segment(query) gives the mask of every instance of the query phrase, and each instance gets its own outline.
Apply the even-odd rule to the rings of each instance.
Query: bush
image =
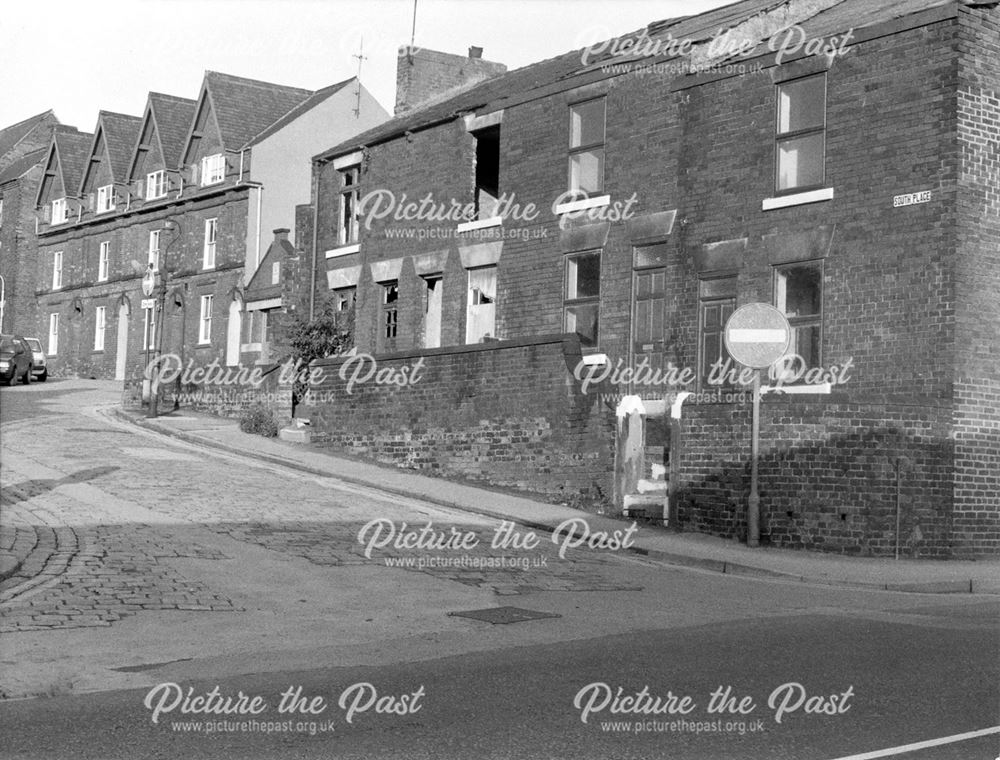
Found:
[[[249,409],[242,414],[239,421],[240,430],[246,433],[256,434],[268,437],[276,437],[278,434],[278,425],[272,412],[266,408],[261,406],[257,406]]]

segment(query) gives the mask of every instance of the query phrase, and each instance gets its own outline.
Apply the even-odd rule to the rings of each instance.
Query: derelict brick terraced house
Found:
[[[670,523],[682,529],[745,538],[750,446],[750,408],[743,385],[709,383],[712,368],[727,366],[723,327],[737,306],[768,302],[788,315],[796,364],[784,366],[787,393],[766,393],[761,407],[761,540],[778,545],[865,554],[940,557],[996,554],[1000,543],[1000,17],[996,2],[827,0],[820,2],[746,0],[701,15],[656,22],[630,36],[640,43],[593,46],[453,90],[314,157],[317,195],[297,216],[301,245],[313,248],[315,301],[355,310],[356,349],[376,355],[379,376],[356,357],[327,360],[322,400],[307,406],[315,439],[418,469],[533,490],[566,500],[608,501],[615,492],[616,407],[625,394],[661,399],[668,417],[649,417],[646,444],[655,456],[645,480],[668,480]],[[687,382],[644,384],[612,371],[644,365],[688,371]],[[400,59],[399,83],[406,88],[419,78],[420,56]],[[670,407],[680,410],[675,432],[666,436]]]
[[[267,359],[259,333],[263,319],[253,319],[254,306],[282,310],[284,305],[250,303],[245,290],[261,262],[273,228],[292,224],[295,206],[310,198],[310,157],[319,146],[381,123],[388,115],[354,78],[314,92],[207,71],[197,100],[150,92],[141,118],[101,111],[93,134],[57,132],[49,147],[35,203],[38,209],[37,290],[40,330],[52,373],[124,380],[126,402],[136,402],[144,393],[143,372],[158,339],[156,322],[162,321],[162,350],[196,366],[250,364]],[[159,298],[146,298],[140,288],[143,275],[151,269],[159,279],[168,273],[164,312],[159,314]]]

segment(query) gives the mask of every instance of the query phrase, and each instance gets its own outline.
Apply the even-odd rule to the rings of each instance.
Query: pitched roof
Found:
[[[261,132],[250,139],[243,147],[247,147],[263,140],[279,131],[300,116],[315,107],[353,82],[357,81],[356,77],[351,78],[316,91]]]
[[[44,160],[48,152],[48,148],[42,148],[26,154],[0,170],[0,185],[16,179],[20,177],[29,171],[33,167]]]
[[[0,159],[33,131],[37,127],[48,121],[58,122],[51,109],[47,111],[28,118],[10,126],[0,129]]]
[[[158,93],[149,92],[149,104],[153,111],[153,116],[165,163],[168,168],[174,168],[180,166],[186,137],[195,113],[197,100]]]
[[[635,59],[613,54],[611,45],[593,45],[511,71],[463,88],[406,112],[331,148],[316,157],[323,160],[399,136],[405,132],[427,127],[485,107],[495,110],[530,97],[532,91],[557,84],[578,75],[598,70],[613,57],[617,63]],[[813,5],[803,3],[794,9],[806,17],[797,23],[811,36],[824,36],[888,21],[942,5],[961,3],[970,4],[971,0],[816,0]],[[689,40],[694,44],[707,42],[724,30],[768,13],[783,14],[782,6],[788,6],[787,13],[793,12],[788,0],[742,0],[696,15],[658,21],[618,39],[636,38],[644,33],[654,42],[661,42],[664,50],[671,50],[667,42]],[[591,53],[583,64],[583,52],[600,50],[597,54]],[[668,54],[656,57],[657,62],[677,55]],[[762,32],[765,42],[774,34]],[[757,46],[758,52],[762,51],[762,43]]]
[[[127,174],[133,151],[138,138],[143,118],[101,110],[99,115],[98,124],[103,130],[107,154],[112,176],[114,182],[127,182],[128,178]]]
[[[250,140],[312,95],[312,91],[243,78],[217,72],[207,71],[205,77],[205,86],[208,92],[223,143],[227,149],[234,150],[246,145]]]
[[[74,195],[78,192],[89,157],[94,134],[75,131],[57,131],[54,136],[55,145],[58,152],[59,164],[66,195]]]

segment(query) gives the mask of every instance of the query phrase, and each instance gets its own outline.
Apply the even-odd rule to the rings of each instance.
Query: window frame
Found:
[[[56,225],[63,224],[67,222],[69,218],[69,209],[66,196],[51,201],[50,208],[50,225]],[[61,217],[57,221],[57,216]]]
[[[801,76],[775,83],[774,158],[774,196],[781,196],[802,193],[826,187],[826,144],[828,97],[828,85],[826,71]],[[822,82],[823,91],[822,104],[822,119],[820,124],[784,132],[780,131],[781,113],[781,94],[783,88],[809,79],[816,79]],[[822,170],[820,179],[817,183],[797,185],[781,188],[781,145],[794,140],[819,135],[822,139],[820,165]]]
[[[567,191],[597,196],[605,194],[605,176],[607,133],[607,99],[605,95],[594,97],[570,103],[568,112],[569,118],[569,143],[567,165]],[[597,101],[602,101],[603,109],[602,113],[601,140],[574,146],[572,122],[574,109]],[[592,152],[596,149],[600,149],[601,155],[601,163],[599,187],[595,190],[586,190],[573,186],[573,160],[576,155]]]
[[[53,251],[53,257],[52,290],[58,290],[62,288],[63,284],[63,251]]]
[[[147,269],[150,263],[153,265],[152,271],[157,272],[159,271],[160,248],[159,245],[161,229],[149,230],[149,240],[147,252]],[[155,248],[154,244],[155,239]]]
[[[200,308],[199,319],[198,346],[211,345],[212,319],[212,314],[214,298],[213,294],[200,295]]]
[[[168,192],[168,185],[166,171],[162,169],[156,171],[147,173],[146,178],[146,191],[145,200],[153,200],[165,197]]]
[[[102,305],[95,307],[94,336],[94,351],[105,351],[106,312],[106,307]]]
[[[708,392],[743,389],[738,383],[728,382],[709,384],[705,353],[705,342],[706,332],[705,311],[706,307],[717,305],[722,307],[731,306],[730,315],[737,309],[739,280],[737,273],[728,273],[701,277],[698,282],[697,343],[697,386],[699,390]],[[713,360],[713,365],[716,360],[727,358],[731,360],[726,378],[738,377],[743,368],[731,357],[725,343],[725,325],[728,319],[722,319],[719,326],[718,337],[720,349],[720,356]],[[709,293],[703,292],[710,289],[708,283],[714,284]]]
[[[59,318],[60,316],[58,312],[50,312],[48,342],[46,354],[49,356],[55,356],[58,354],[59,334]]]
[[[399,303],[400,297],[398,280],[392,280],[378,283],[381,289],[380,298],[380,322],[379,335],[385,346],[394,348],[399,335]],[[389,300],[390,291],[395,291],[395,298]]]
[[[342,247],[358,244],[360,237],[360,218],[358,214],[358,209],[360,201],[360,187],[361,169],[360,164],[353,164],[337,170],[339,182],[337,201],[337,246]],[[354,212],[349,219],[345,222],[346,205],[349,201]],[[347,178],[354,176],[354,185],[347,185]]]
[[[796,339],[796,330],[800,328],[818,328],[818,334],[816,350],[817,360],[815,364],[810,363],[808,357],[802,356],[806,370],[822,367],[823,357],[824,317],[825,313],[824,259],[811,259],[784,263],[772,266],[772,304],[785,315],[791,329],[791,335],[789,343],[790,349],[798,354],[798,343]],[[818,313],[806,315],[788,315],[787,310],[787,292],[785,305],[779,304],[779,278],[783,272],[795,268],[815,268],[818,274],[819,290],[819,302]]]
[[[216,264],[218,221],[218,217],[205,219],[204,228],[203,257],[202,266],[202,270],[210,270],[215,268]]]
[[[98,273],[97,280],[99,282],[107,281],[109,278],[110,264],[110,241],[102,241],[99,245]]]
[[[563,301],[562,307],[563,317],[562,324],[565,332],[574,332],[581,337],[581,345],[586,350],[598,350],[600,345],[601,327],[601,283],[603,272],[603,249],[590,249],[583,251],[577,251],[563,256],[563,287],[562,291]],[[570,297],[570,280],[571,262],[590,256],[596,256],[598,261],[597,294],[593,295]],[[596,305],[597,311],[595,333],[592,343],[584,343],[583,334],[578,331],[569,329],[569,309],[579,306],[586,306],[591,304]],[[577,290],[579,290],[579,279],[577,275]]]
[[[203,187],[218,184],[225,181],[226,169],[226,164],[225,153],[221,152],[202,157],[200,165],[200,176],[199,186]]]
[[[113,184],[109,184],[97,187],[96,202],[96,209],[95,213],[99,214],[108,213],[116,209],[116,195]]]
[[[144,335],[142,349],[145,350],[155,350],[156,324],[156,313],[157,307],[155,306],[144,309],[143,328]]]

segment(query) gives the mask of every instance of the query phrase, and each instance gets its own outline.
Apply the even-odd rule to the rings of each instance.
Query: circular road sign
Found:
[[[152,295],[155,284],[155,273],[151,266],[145,272],[142,279],[142,292],[147,296]]]
[[[724,334],[725,345],[733,359],[746,366],[755,369],[764,369],[783,357],[787,351],[791,335],[791,329],[785,316],[773,306],[763,303],[751,303],[741,307],[734,312],[726,324]]]

